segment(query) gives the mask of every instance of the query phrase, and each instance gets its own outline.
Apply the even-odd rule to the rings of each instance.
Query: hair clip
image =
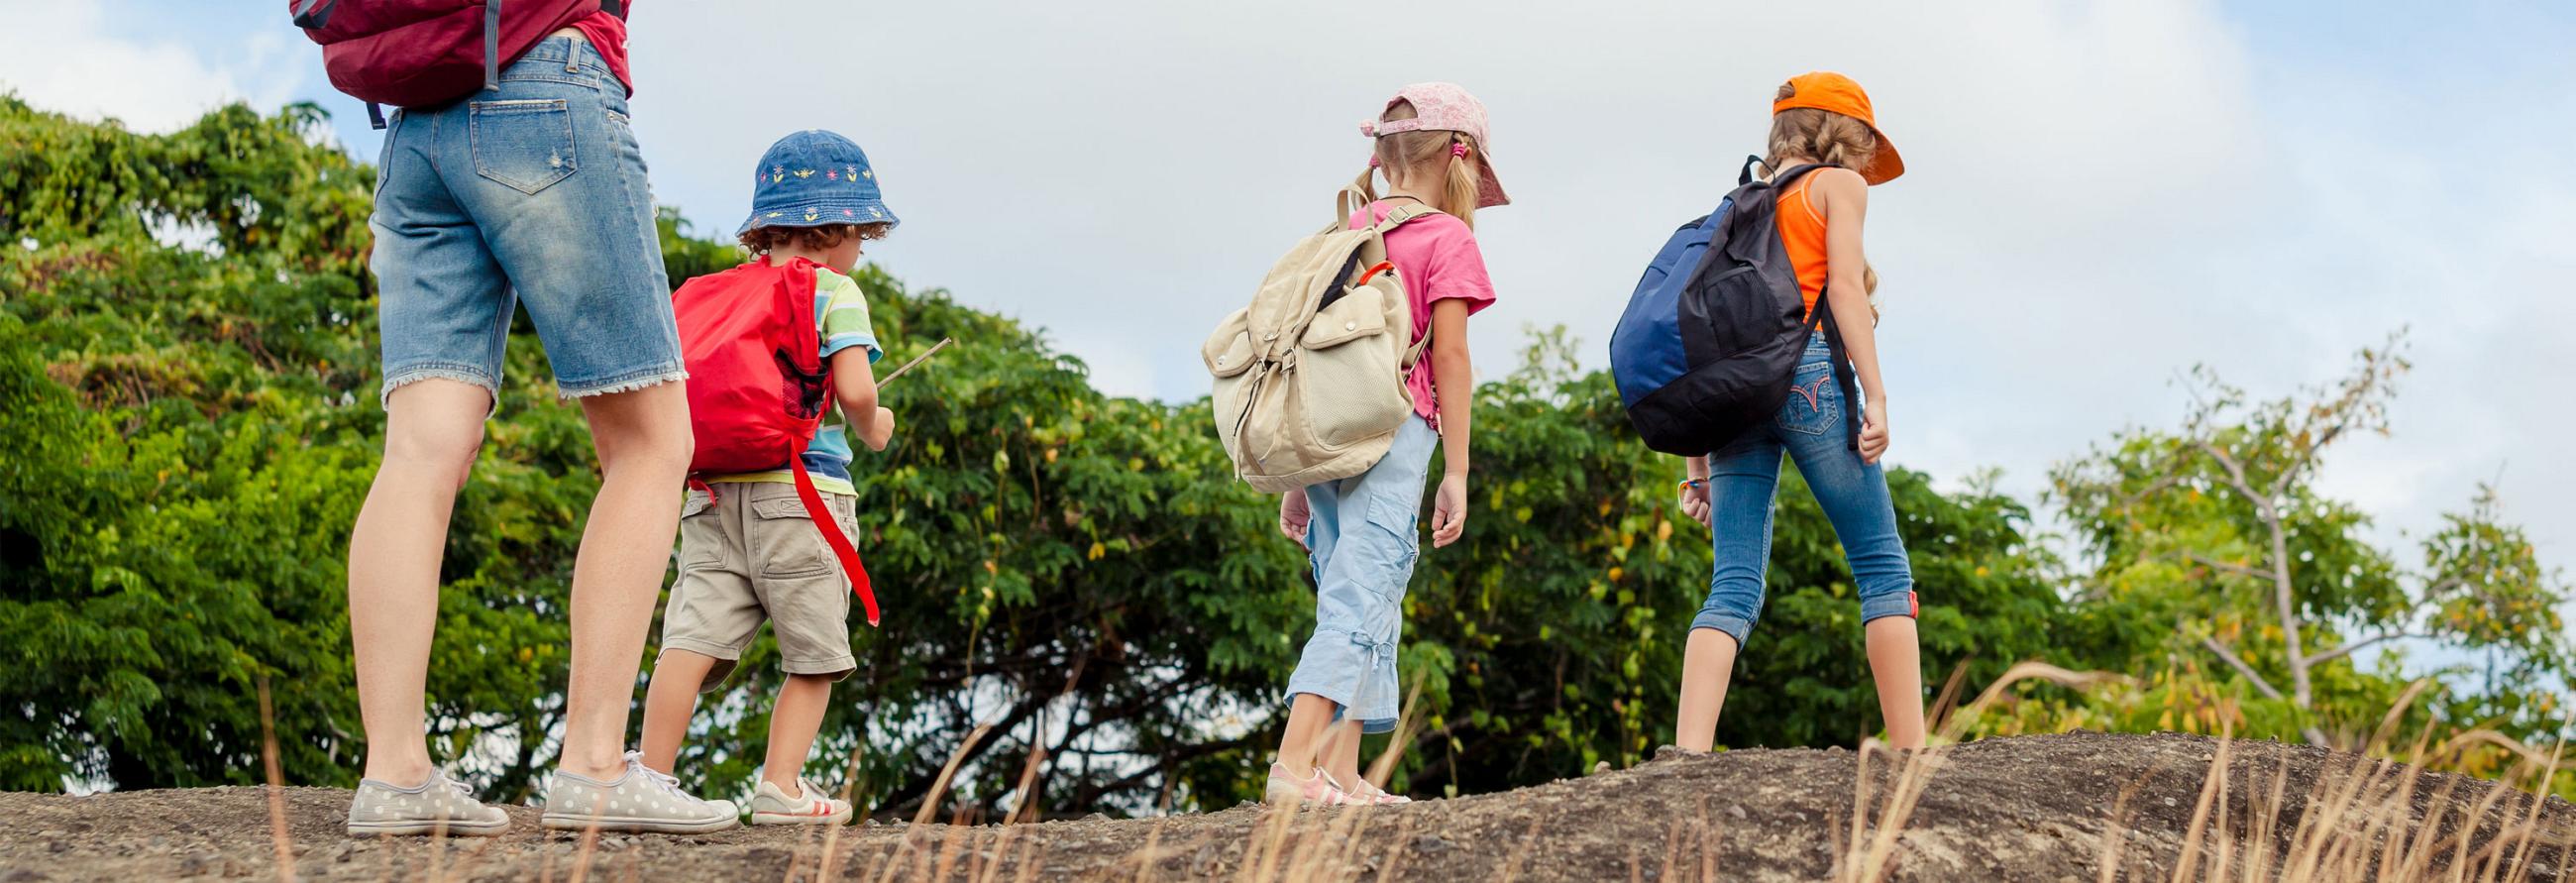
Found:
[[[1452,152],[1453,157],[1463,158],[1468,155],[1469,149],[1467,145],[1462,142],[1453,142],[1451,154]]]
[[[1368,167],[1374,169],[1380,167],[1380,161],[1378,157],[1373,154],[1369,158],[1367,163]]]

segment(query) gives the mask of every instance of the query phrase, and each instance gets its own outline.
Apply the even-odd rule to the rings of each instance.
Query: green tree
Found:
[[[2385,433],[2396,380],[2408,369],[2400,339],[2360,352],[2350,375],[2331,385],[2260,403],[2203,368],[2192,373],[2195,405],[2178,430],[2134,430],[2055,470],[2054,492],[2099,563],[2078,601],[2173,629],[2163,641],[2139,645],[2143,652],[2181,661],[2202,655],[2226,666],[2225,680],[2245,687],[2250,733],[2295,733],[2315,744],[2358,744],[2406,686],[2392,664],[2368,673],[2353,666],[2353,653],[2392,641],[2412,640],[2446,656],[2481,656],[2504,674],[2472,689],[2447,691],[2417,719],[2450,727],[2501,726],[2516,736],[2554,738],[2554,694],[2566,681],[2573,657],[2558,610],[2569,599],[2566,584],[2539,562],[2522,528],[2504,521],[2495,491],[2481,487],[2466,509],[2446,516],[2440,530],[2420,540],[2420,563],[2410,567],[2362,537],[2369,514],[2316,492],[2315,477],[2335,443],[2361,433]]]

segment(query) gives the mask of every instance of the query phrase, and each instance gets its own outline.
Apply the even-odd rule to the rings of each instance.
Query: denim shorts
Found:
[[[1401,633],[1401,607],[1419,551],[1418,520],[1429,462],[1440,437],[1418,414],[1408,417],[1387,454],[1366,473],[1306,488],[1312,516],[1307,540],[1317,586],[1317,624],[1288,683],[1286,694],[1312,693],[1340,705],[1335,719],[1356,718],[1368,734],[1393,730],[1398,714],[1397,643]]]
[[[378,281],[384,397],[406,384],[434,377],[474,384],[497,393],[515,305],[523,301],[551,364],[560,394],[567,398],[633,390],[685,377],[643,160],[628,121],[624,88],[586,40],[560,35],[543,41],[504,71],[500,85],[448,106],[401,109],[389,122],[378,163],[371,264]]]
[[[1821,335],[1813,336],[1794,374],[1792,393],[1774,418],[1709,455],[1709,485],[1715,558],[1709,594],[1691,627],[1722,630],[1742,645],[1763,608],[1772,530],[1773,503],[1783,455],[1793,458],[1843,546],[1860,600],[1862,622],[1888,616],[1913,616],[1917,612],[1913,581],[1882,467],[1864,462],[1851,448],[1844,397],[1833,376],[1832,353]]]

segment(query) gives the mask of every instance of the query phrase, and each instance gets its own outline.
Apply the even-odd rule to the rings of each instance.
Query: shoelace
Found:
[[[471,788],[462,782],[441,776],[441,782],[454,791],[457,795],[470,802],[480,804],[479,800],[475,797]]]
[[[654,770],[642,763],[640,753],[631,751],[625,755],[630,773],[641,772],[650,781],[669,794],[685,801],[695,802],[695,798],[680,789],[677,777]]]

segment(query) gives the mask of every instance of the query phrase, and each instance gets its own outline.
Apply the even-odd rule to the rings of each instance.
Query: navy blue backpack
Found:
[[[1793,167],[1764,182],[1752,179],[1755,158],[1748,159],[1735,190],[1714,211],[1679,228],[1655,255],[1632,294],[1610,340],[1611,369],[1629,418],[1650,450],[1685,456],[1709,454],[1774,417],[1785,403],[1810,334],[1821,326],[1830,347],[1855,451],[1859,421],[1847,411],[1857,399],[1841,337],[1822,296],[1812,316],[1806,314],[1797,277],[1774,225],[1777,193],[1823,165]]]

